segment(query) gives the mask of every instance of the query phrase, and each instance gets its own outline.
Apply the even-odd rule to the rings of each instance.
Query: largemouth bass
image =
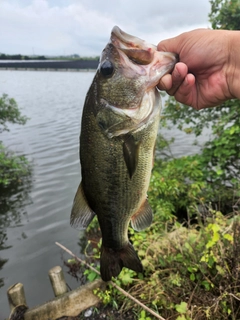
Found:
[[[80,157],[82,176],[82,180],[76,193],[71,214],[70,223],[76,227],[86,228],[96,214],[100,225],[102,236],[102,242],[100,262],[100,269],[102,280],[107,281],[119,274],[122,268],[126,267],[137,272],[143,272],[143,268],[139,258],[128,238],[128,228],[130,221],[133,228],[138,231],[148,228],[152,221],[152,210],[147,200],[147,194],[154,157],[154,150],[160,117],[161,105],[160,95],[156,88],[160,78],[172,69],[177,60],[173,53],[158,52],[155,47],[138,38],[129,35],[118,28],[114,26],[109,42],[101,54],[100,61],[97,71],[86,97],[82,117],[80,140]]]

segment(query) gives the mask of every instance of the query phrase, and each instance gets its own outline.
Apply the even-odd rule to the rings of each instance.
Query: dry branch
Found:
[[[111,281],[109,281],[110,284],[118,290],[125,296],[133,301],[145,310],[150,313],[155,317],[158,319],[162,320],[166,320],[165,319],[142,303],[127,292]],[[97,270],[93,267],[89,265],[89,264],[78,257],[68,249],[59,243],[57,242],[55,242],[58,246],[68,253],[77,260],[88,267],[90,269],[96,273],[100,275],[99,271]]]

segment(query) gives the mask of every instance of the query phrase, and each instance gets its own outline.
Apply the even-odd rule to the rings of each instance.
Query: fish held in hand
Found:
[[[119,274],[124,266],[137,272],[143,272],[143,267],[139,258],[128,238],[128,228],[130,221],[132,226],[137,232],[146,228],[152,223],[152,210],[147,200],[147,194],[154,158],[154,150],[160,117],[161,105],[160,95],[156,87],[161,77],[172,70],[177,60],[176,56],[172,53],[158,52],[155,46],[122,31],[118,27],[114,27],[109,41],[102,53],[97,71],[86,97],[82,117],[80,140],[80,157],[82,180],[75,196],[70,221],[74,227],[86,228],[96,214],[100,225],[102,236],[102,244],[100,262],[100,269],[102,280],[108,281]]]

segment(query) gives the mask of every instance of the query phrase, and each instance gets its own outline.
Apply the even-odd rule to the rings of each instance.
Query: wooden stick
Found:
[[[65,281],[63,272],[61,267],[60,266],[56,266],[49,270],[49,274],[50,282],[51,282],[55,297],[60,296],[69,291],[68,290],[68,289]]]
[[[11,311],[16,307],[20,305],[26,305],[26,300],[25,295],[24,288],[22,283],[17,283],[13,285],[7,290],[7,294],[10,308]]]
[[[110,284],[118,290],[124,295],[139,305],[145,310],[150,313],[158,319],[162,320],[166,320],[165,319],[151,309],[146,306],[142,303],[127,292],[111,281],[109,281]],[[79,258],[68,249],[59,243],[57,242],[54,243],[57,245],[72,256],[77,260],[88,267],[90,269],[96,273],[100,275],[100,272],[95,269],[95,268],[91,266],[86,262]]]

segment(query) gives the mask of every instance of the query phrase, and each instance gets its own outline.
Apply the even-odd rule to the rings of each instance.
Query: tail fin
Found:
[[[128,243],[128,245],[120,250],[116,251],[113,250],[113,249],[102,246],[101,250],[100,265],[100,270],[101,276],[104,281],[110,281],[112,277],[114,277],[118,276],[121,271],[123,267],[126,267],[133,270],[137,272],[143,272],[143,268],[140,260],[131,243]]]

